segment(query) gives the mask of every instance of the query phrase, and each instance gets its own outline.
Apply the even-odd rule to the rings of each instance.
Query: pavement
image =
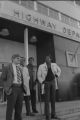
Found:
[[[61,102],[56,102],[56,112],[57,116],[61,119],[59,120],[80,120],[80,100],[76,100],[76,101]],[[26,116],[26,113],[25,104],[23,104],[22,118],[24,118],[21,120],[45,120],[44,111],[44,103],[41,103],[41,107],[39,102],[38,104],[37,102],[37,110],[40,112],[38,114],[34,114],[36,115],[31,117],[29,116],[30,117]],[[5,120],[6,110],[6,104],[4,103],[5,104],[0,104],[0,120]]]

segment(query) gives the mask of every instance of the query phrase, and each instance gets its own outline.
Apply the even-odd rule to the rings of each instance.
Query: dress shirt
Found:
[[[14,76],[14,80],[13,83],[16,84],[20,84],[22,83],[18,83],[17,77],[16,66],[13,62],[12,64]]]

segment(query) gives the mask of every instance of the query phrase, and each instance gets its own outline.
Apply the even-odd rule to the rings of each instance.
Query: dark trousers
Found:
[[[30,114],[31,110],[30,112],[30,100],[29,96],[24,96],[25,105],[26,109],[26,114]]]
[[[32,110],[33,111],[37,110],[36,109],[36,90],[32,89],[30,89],[31,100]]]
[[[7,96],[7,105],[6,116],[6,120],[12,120],[13,109],[15,109],[14,118],[14,120],[22,120],[21,113],[22,113],[22,109],[23,97],[23,91],[21,87],[19,87],[15,86],[17,87],[12,87],[12,93],[11,94]]]
[[[51,115],[55,115],[55,85],[54,81],[50,81],[52,82],[46,82],[44,87],[45,93],[45,110],[46,120],[49,120],[50,113],[49,102],[51,102]]]
[[[56,101],[59,102],[59,89],[57,89],[56,92]]]

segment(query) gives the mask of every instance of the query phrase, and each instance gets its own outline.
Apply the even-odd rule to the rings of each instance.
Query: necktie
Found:
[[[19,66],[16,66],[17,78],[18,83],[21,84],[22,80],[21,82],[21,72]]]

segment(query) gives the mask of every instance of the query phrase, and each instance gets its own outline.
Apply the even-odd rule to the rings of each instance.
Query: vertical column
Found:
[[[28,30],[27,27],[24,31],[24,46],[25,54],[26,64],[28,64]]]

